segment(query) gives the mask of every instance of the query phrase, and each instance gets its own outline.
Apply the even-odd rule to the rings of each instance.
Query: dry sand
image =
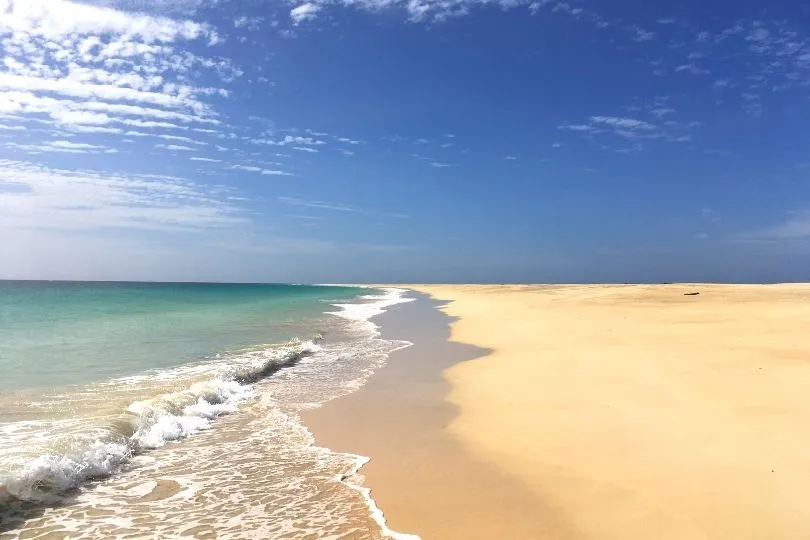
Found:
[[[631,539],[810,539],[810,285],[751,286],[675,285],[669,286],[421,286],[413,288],[451,302],[444,311],[460,319],[452,325],[452,340],[494,350],[489,356],[454,365],[444,372],[451,386],[448,398],[458,409],[446,429],[477,460],[509,477],[524,488],[537,511],[523,514],[525,522],[548,520],[550,512],[558,525],[541,534],[543,538]],[[424,515],[424,538],[465,538],[438,534],[430,523],[439,520],[465,520],[497,531],[487,512],[461,512],[454,515]],[[457,490],[487,490],[487,484],[472,476]],[[406,501],[380,501],[383,509],[395,515]],[[683,296],[697,290],[700,296]]]

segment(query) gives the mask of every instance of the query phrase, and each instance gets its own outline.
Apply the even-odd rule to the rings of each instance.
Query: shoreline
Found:
[[[302,421],[315,438],[315,444],[332,450],[371,457],[358,473],[375,503],[384,514],[387,527],[404,535],[416,535],[423,540],[452,538],[489,539],[499,536],[517,538],[538,538],[546,536],[554,519],[519,481],[501,473],[489,464],[473,458],[446,430],[457,414],[456,407],[446,400],[450,387],[442,375],[445,369],[488,354],[486,349],[449,342],[451,318],[439,311],[442,304],[425,294],[410,292],[408,296],[418,298],[413,302],[402,304],[371,320],[380,327],[380,338],[409,341],[413,345],[392,352],[386,363],[357,391],[334,400],[318,408],[301,412]],[[483,522],[471,516],[488,516]]]
[[[0,470],[0,538],[46,534],[58,538],[80,529],[93,536],[124,536],[146,531],[149,535],[193,534],[200,538],[240,535],[249,530],[264,537],[286,537],[295,528],[303,537],[308,527],[320,535],[343,536],[354,530],[373,531],[385,526],[366,490],[349,482],[336,483],[334,479],[351,477],[367,461],[366,457],[334,453],[313,445],[311,436],[297,418],[301,408],[356,389],[399,343],[379,343],[368,319],[399,302],[399,291],[387,289],[345,298],[350,303],[328,302],[328,311],[316,310],[321,315],[302,318],[298,328],[328,334],[319,344],[294,339],[283,343],[253,346],[163,370],[93,383],[99,407],[69,418],[72,423],[98,421],[85,431],[73,430],[80,435],[89,434],[59,454],[33,451],[19,459],[19,469]],[[106,518],[118,512],[137,517],[138,523],[125,527]],[[221,501],[238,498],[247,504],[222,506]],[[86,396],[80,386],[75,395]],[[14,432],[3,430],[2,439]]]
[[[507,537],[564,540],[645,540],[803,538],[810,536],[810,504],[804,496],[803,479],[810,475],[810,458],[804,451],[810,440],[802,426],[810,424],[810,367],[805,363],[810,346],[810,284],[751,285],[670,284],[664,285],[425,286],[403,285],[422,300],[381,315],[382,338],[411,340],[414,346],[393,353],[386,364],[359,391],[305,414],[303,420],[321,445],[372,456],[361,472],[392,529],[420,535],[422,539]],[[428,304],[444,317],[431,319],[428,311],[414,312]]]
[[[300,449],[300,462],[281,458],[276,467],[292,467],[282,479],[311,473],[313,514],[301,513],[295,525],[318,522],[339,529],[351,538],[380,538],[380,534],[399,540],[522,538],[564,540],[676,540],[774,537],[799,540],[810,537],[810,501],[805,500],[803,480],[810,475],[809,436],[802,427],[810,422],[810,335],[810,285],[682,285],[398,286],[409,302],[399,302],[389,293],[368,304],[331,304],[338,309],[324,314],[346,318],[373,332],[380,348],[345,349],[325,363],[327,373],[306,361],[255,382],[269,397],[246,405],[240,415],[223,415],[213,430],[201,429],[182,443],[186,452],[173,452],[171,444],[148,451],[140,464],[76,494],[81,505],[50,510],[50,504],[32,509],[33,527],[51,526],[65,512],[74,525],[103,527],[106,513],[82,516],[83,507],[128,508],[148,521],[156,505],[170,511],[177,524],[159,523],[167,530],[198,516],[198,530],[217,531],[209,515],[212,489],[197,489],[195,482],[219,478],[186,478],[203,449],[220,477],[230,477],[238,464],[244,473],[216,486],[223,493],[249,494],[256,501],[280,495],[283,490],[253,489],[268,480],[265,466],[281,456],[279,450]],[[369,360],[352,390],[311,409],[294,404],[310,402],[309,383],[341,380],[342,367]],[[267,428],[268,419],[285,417],[274,432],[289,439],[265,438],[234,462],[228,450]],[[248,504],[237,527],[271,527],[257,505]],[[272,397],[286,399],[291,409],[276,416]],[[10,524],[0,512],[0,538]],[[321,506],[329,495],[344,503]],[[180,492],[197,494],[193,500],[177,496]]]

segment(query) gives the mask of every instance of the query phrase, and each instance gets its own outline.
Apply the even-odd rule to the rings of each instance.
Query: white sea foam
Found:
[[[31,461],[20,474],[4,479],[5,490],[9,495],[22,500],[46,501],[90,479],[107,476],[131,456],[131,448],[126,443],[95,440],[89,443],[86,448],[62,454],[45,454]],[[0,503],[4,502],[0,494]]]
[[[208,429],[217,417],[236,411],[239,404],[253,395],[251,383],[320,350],[315,343],[294,341],[284,346],[244,355],[235,366],[223,366],[221,376],[209,380],[195,383],[185,390],[130,404],[126,411],[129,415],[129,430],[118,425],[97,429],[102,433],[89,433],[71,440],[67,448],[61,448],[39,456],[25,464],[21,471],[0,477],[0,504],[4,493],[21,500],[47,501],[92,479],[105,477],[117,471],[132,455],[182,439],[202,430]]]
[[[167,533],[210,512],[215,500],[230,500],[245,513],[239,520],[221,524],[223,537],[248,538],[248,531],[266,537],[301,534],[300,525],[306,523],[311,535],[331,530],[322,538],[344,538],[335,532],[348,518],[343,500],[312,498],[296,486],[306,481],[278,470],[294,470],[314,452],[325,457],[314,464],[313,479],[327,468],[345,467],[337,478],[360,494],[353,512],[365,513],[364,504],[384,535],[399,540],[415,540],[419,537],[391,531],[367,488],[354,476],[370,458],[336,453],[315,447],[310,435],[299,441],[305,430],[295,412],[358,389],[383,362],[391,351],[409,344],[378,340],[378,327],[369,320],[391,306],[408,300],[405,290],[389,288],[378,295],[365,295],[363,304],[337,304],[333,315],[350,322],[349,339],[321,347],[308,341],[220,355],[203,362],[102,383],[101,396],[128,387],[131,393],[119,415],[126,421],[103,433],[94,432],[95,439],[86,438],[32,459],[6,479],[0,477],[0,500],[4,489],[18,499],[38,501],[76,487],[88,480],[112,475],[130,461],[138,468],[126,467],[126,472],[80,493],[74,517],[55,511],[43,525],[57,523],[78,534],[102,534],[101,525],[132,529],[135,525],[116,524],[115,516],[87,521],[80,509],[86,505],[118,511],[129,497],[138,499],[155,487],[153,467],[165,472],[167,463],[176,463],[174,477],[182,487],[175,496],[159,503],[161,519],[150,521],[154,516],[144,515],[143,534]],[[221,428],[225,434],[248,418],[248,426],[233,443],[239,447],[237,460],[207,436],[193,437],[181,446],[194,449],[189,452],[165,451],[149,455],[141,453],[214,427],[217,417],[237,411],[247,399],[254,403]],[[277,501],[275,493],[290,490],[285,514],[271,518],[264,504],[244,504],[249,500]],[[30,423],[8,429],[14,441],[36,433],[37,422]],[[276,475],[262,479],[261,486],[250,483],[254,471],[273,465]],[[162,394],[146,400],[140,390],[156,384],[163,388]],[[301,512],[293,522],[289,511],[300,506],[300,495],[313,507]],[[212,499],[195,511],[193,494],[210,493]],[[301,362],[299,366],[267,379],[280,368]],[[225,475],[231,480],[220,487],[217,482]],[[260,495],[271,485],[271,495]],[[234,468],[246,467],[234,477]],[[248,458],[251,464],[239,464]],[[67,431],[74,429],[67,421]]]
[[[398,532],[389,528],[383,512],[378,506],[372,496],[370,488],[342,480],[346,485],[359,492],[362,496],[366,504],[369,508],[373,519],[380,527],[384,535],[395,540],[422,540],[418,535]],[[370,461],[370,457],[364,456],[356,455],[355,467],[352,475],[358,474],[361,468]]]
[[[376,329],[377,325],[373,324],[370,319],[385,312],[390,307],[394,305],[415,300],[416,299],[404,297],[408,290],[396,288],[382,288],[383,294],[379,295],[365,295],[360,298],[371,302],[348,304],[333,304],[333,306],[340,308],[340,311],[330,313],[332,314],[347,319],[361,322],[365,322],[371,325],[370,328]]]
[[[347,319],[363,323],[373,336],[379,335],[379,326],[370,321],[373,317],[383,314],[390,307],[397,304],[414,301],[416,299],[404,297],[408,290],[397,288],[381,288],[383,295],[365,295],[360,298],[371,302],[356,304],[332,304],[341,310],[332,314]],[[419,536],[412,534],[398,532],[389,528],[383,512],[376,503],[372,496],[370,488],[345,480],[341,480],[347,485],[361,494],[374,520],[381,529],[383,534],[395,540],[420,540]],[[355,455],[355,467],[351,476],[357,475],[362,467],[372,459],[366,456]],[[403,347],[411,346],[409,342],[403,342]]]

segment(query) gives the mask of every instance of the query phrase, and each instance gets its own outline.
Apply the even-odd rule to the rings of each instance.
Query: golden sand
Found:
[[[673,285],[669,286],[425,286],[411,287],[451,302],[444,310],[459,319],[452,326],[452,339],[494,350],[489,356],[452,366],[445,374],[452,387],[448,398],[459,410],[446,429],[476,458],[525,485],[545,514],[550,508],[567,529],[549,532],[547,538],[631,539],[810,539],[810,286]],[[441,517],[446,520],[468,519],[487,527],[486,513]],[[465,489],[487,489],[471,480]]]

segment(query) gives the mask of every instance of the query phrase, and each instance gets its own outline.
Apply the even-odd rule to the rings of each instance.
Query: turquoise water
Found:
[[[171,367],[221,352],[260,344],[285,342],[295,337],[307,339],[313,336],[300,333],[314,331],[306,323],[327,311],[330,303],[344,301],[368,293],[368,289],[346,287],[250,284],[113,283],[0,281],[0,392],[26,388],[66,386],[134,374],[150,369]]]
[[[405,290],[323,286],[143,283],[0,282],[0,539],[41,536],[99,538],[127,536],[173,538],[188,528],[221,538],[381,538],[389,536],[383,519],[356,473],[368,458],[318,447],[299,417],[300,413],[357,390],[387,361],[389,353],[409,343],[382,339],[372,318],[407,299]]]

